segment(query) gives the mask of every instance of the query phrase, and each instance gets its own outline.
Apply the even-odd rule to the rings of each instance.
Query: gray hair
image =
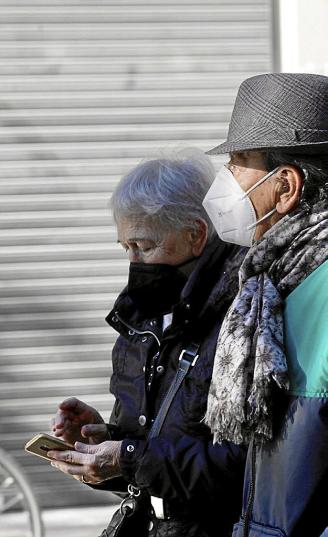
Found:
[[[196,219],[202,218],[208,224],[208,241],[217,234],[207,214],[202,205],[203,200],[215,176],[215,170],[209,158],[200,150],[193,148],[186,150],[182,150],[160,158],[146,161],[139,164],[123,177],[113,192],[110,204],[116,223],[123,219],[146,222],[150,227],[155,229],[163,235],[172,230],[181,230],[182,228],[197,229]]]

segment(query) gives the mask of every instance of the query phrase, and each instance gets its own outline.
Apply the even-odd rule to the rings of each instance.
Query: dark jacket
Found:
[[[112,438],[123,439],[121,455],[121,468],[125,484],[132,483],[149,494],[167,500],[173,519],[182,519],[191,524],[188,535],[192,535],[193,520],[198,528],[196,536],[224,537],[231,534],[233,522],[237,520],[240,512],[245,450],[232,444],[213,445],[211,432],[203,422],[206,406],[218,333],[223,318],[238,288],[237,271],[246,252],[215,239],[205,250],[189,278],[182,292],[180,302],[174,306],[172,325],[162,333],[161,319],[145,319],[133,304],[125,289],[119,297],[106,321],[120,333],[113,351],[113,372],[110,388],[115,397],[115,404],[111,418]],[[175,375],[180,353],[191,342],[200,343],[198,362],[187,375],[174,400],[159,436],[147,442],[150,426]],[[106,483],[107,488],[113,490],[117,487],[117,479]],[[183,535],[172,531],[168,535]]]
[[[328,331],[327,323],[328,315],[328,260],[310,275],[286,298],[284,314],[285,344],[290,382],[289,392],[283,395],[277,387],[272,403],[274,411],[274,422],[273,439],[263,445],[252,443],[249,448],[246,468],[242,519],[234,528],[233,537],[320,537],[328,524],[327,492],[328,488]]]

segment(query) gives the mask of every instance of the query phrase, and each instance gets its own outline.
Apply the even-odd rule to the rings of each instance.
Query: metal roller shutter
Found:
[[[271,0],[150,0],[0,0],[0,277],[1,281],[0,386],[1,409],[0,422],[0,443],[17,457],[31,477],[42,506],[107,502],[109,495],[94,492],[23,452],[22,446],[34,433],[47,430],[58,401],[72,393],[96,406],[108,418],[113,403],[107,391],[110,372],[110,351],[116,335],[105,325],[104,317],[126,280],[127,264],[124,253],[116,243],[116,234],[107,206],[111,191],[121,175],[142,158],[153,155],[157,149],[174,145],[193,145],[208,149],[224,138],[237,86],[247,76],[273,69]]]

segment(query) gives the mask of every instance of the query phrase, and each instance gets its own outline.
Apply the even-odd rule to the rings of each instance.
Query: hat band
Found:
[[[230,129],[227,140],[206,153],[210,155],[221,154],[238,151],[258,150],[272,148],[291,148],[296,149],[299,147],[307,147],[309,151],[323,146],[328,146],[328,129],[304,129],[300,128],[296,129],[290,128],[281,129],[267,125],[256,126],[255,124],[237,135]]]
[[[324,142],[328,141],[328,130],[324,129],[325,130],[311,129],[294,129],[294,140],[299,142],[306,143],[311,143]]]
[[[269,142],[276,146],[279,144],[286,145],[294,144],[299,145],[324,142],[328,142],[328,129],[319,129],[287,128],[283,129],[268,125],[254,125],[249,127],[242,132],[240,130],[236,133],[232,130],[229,131],[227,141],[228,144],[233,144],[246,142],[252,145],[255,143],[265,146]]]

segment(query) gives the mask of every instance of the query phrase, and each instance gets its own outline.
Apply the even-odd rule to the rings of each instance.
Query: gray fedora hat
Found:
[[[227,140],[208,152],[208,154],[221,154],[239,151],[256,150],[261,150],[273,148],[287,148],[297,152],[304,150],[308,153],[326,151],[328,147],[328,77],[314,74],[290,73],[273,73],[259,75],[246,79],[240,86],[236,99],[230,122]]]

